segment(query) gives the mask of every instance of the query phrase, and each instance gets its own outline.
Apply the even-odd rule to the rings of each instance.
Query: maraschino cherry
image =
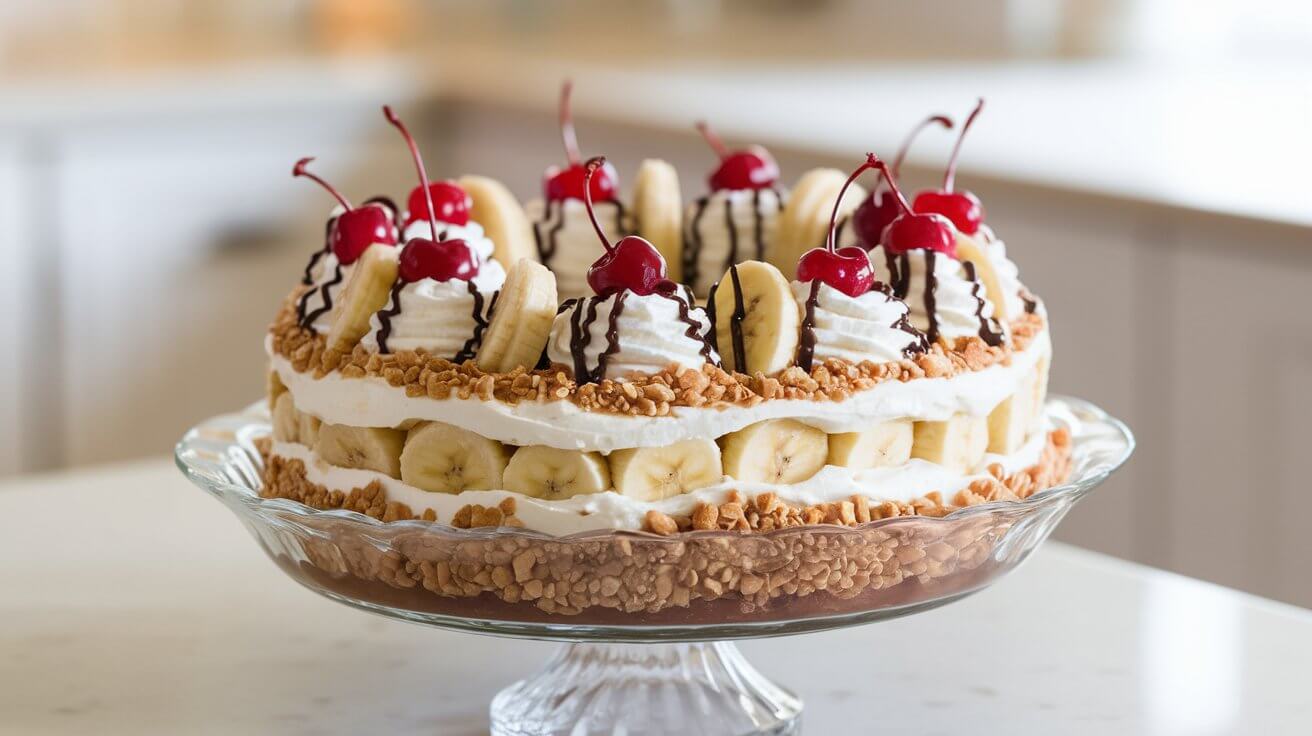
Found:
[[[440,281],[446,281],[454,278],[467,281],[478,275],[479,264],[473,250],[464,240],[456,238],[444,240],[437,240],[437,219],[432,198],[432,191],[420,153],[413,137],[389,106],[383,106],[383,112],[388,121],[398,129],[406,142],[416,166],[431,228],[431,238],[415,237],[407,241],[400,255],[399,274],[403,281],[412,282],[430,278]]]
[[[955,172],[961,147],[967,132],[984,107],[984,99],[980,97],[976,106],[963,125],[946,168],[943,185],[940,190],[928,190],[918,193],[915,198],[913,208],[916,212],[941,214],[951,220],[958,230],[967,235],[975,235],[984,219],[985,215],[981,202],[974,194],[968,191],[954,191]]]
[[[698,121],[695,126],[720,159],[720,165],[709,175],[708,182],[713,191],[727,190],[762,189],[773,187],[779,177],[779,168],[772,156],[763,147],[755,146],[731,152],[705,121]]]
[[[414,222],[429,219],[430,213],[428,204],[430,200],[436,209],[436,219],[452,225],[463,226],[469,223],[472,199],[467,192],[454,181],[444,180],[430,183],[427,193],[419,187],[414,188],[409,195],[407,204],[408,212],[405,223],[407,226]]]
[[[563,169],[554,166],[547,169],[544,179],[544,195],[548,201],[562,201],[568,199],[584,199],[585,186],[596,201],[607,202],[614,200],[617,195],[618,176],[613,167],[607,163],[595,177],[589,176],[581,159],[572,117],[570,102],[573,83],[567,80],[563,84],[560,98],[559,119],[563,142],[567,158],[567,167]]]
[[[612,246],[595,215],[591,192],[593,188],[590,184],[594,176],[605,167],[605,157],[594,157],[584,164],[584,200],[590,220],[606,252],[590,266],[587,276],[588,283],[598,296],[605,297],[626,290],[645,296],[660,291],[668,293],[676,287],[666,276],[666,263],[663,257],[649,241],[634,235],[624,237]]]
[[[867,253],[863,248],[852,246],[836,249],[835,244],[838,211],[844,195],[851,184],[865,171],[881,166],[882,162],[872,153],[867,153],[867,160],[852,173],[841,188],[833,208],[825,246],[807,251],[798,261],[797,276],[799,281],[806,282],[818,280],[852,297],[856,297],[870,291],[875,281],[874,272]]]
[[[313,161],[313,156],[300,159],[293,167],[293,176],[307,178],[323,186],[346,210],[337,217],[329,234],[329,244],[339,263],[349,265],[355,262],[369,246],[375,243],[394,245],[397,241],[397,234],[391,213],[380,204],[372,203],[356,208],[335,188],[317,175],[308,171],[306,167]]]
[[[853,213],[853,225],[860,244],[868,250],[879,244],[883,231],[900,213],[898,205],[890,191],[881,186],[875,188]],[[900,167],[913,141],[926,128],[933,124],[938,124],[949,130],[955,126],[950,118],[940,115],[933,115],[916,125],[905,138],[890,167],[891,174],[895,178],[900,175]]]
[[[925,249],[943,253],[956,259],[956,231],[952,222],[943,215],[936,213],[919,213],[913,211],[898,186],[887,165],[879,161],[875,164],[880,169],[901,212],[883,231],[880,242],[889,253],[898,254],[917,249]]]

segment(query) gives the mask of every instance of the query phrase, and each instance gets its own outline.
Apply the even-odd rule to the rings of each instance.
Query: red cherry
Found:
[[[867,253],[862,249],[854,246],[836,250],[835,243],[838,211],[845,193],[854,181],[868,169],[883,167],[882,162],[872,153],[867,153],[867,160],[850,175],[839,192],[832,211],[825,247],[812,249],[803,254],[797,265],[797,277],[799,281],[809,282],[817,279],[850,296],[857,297],[871,289],[875,281],[874,274]]]
[[[544,176],[544,196],[549,201],[555,202],[570,199],[584,199],[585,187],[595,201],[610,202],[617,197],[618,177],[613,166],[607,165],[596,175],[592,177],[590,185],[586,183],[589,177],[581,160],[572,115],[570,102],[573,82],[566,80],[562,86],[559,107],[559,120],[567,161],[566,168],[549,167]]]
[[[313,156],[300,159],[293,167],[293,176],[309,178],[323,187],[347,210],[337,217],[329,234],[328,242],[334,254],[342,265],[349,265],[355,262],[369,246],[375,243],[396,244],[397,234],[391,213],[378,203],[370,203],[358,208],[353,208],[349,201],[337,190],[320,177],[308,171],[306,167],[313,161]]]
[[[609,242],[596,216],[591,194],[591,178],[606,165],[604,157],[596,157],[585,163],[584,200],[590,220],[606,252],[590,266],[587,276],[588,283],[597,295],[604,297],[626,290],[645,296],[672,286],[666,276],[666,261],[651,243],[638,236],[625,236],[613,247]]]
[[[959,153],[966,134],[984,106],[984,100],[980,97],[976,106],[965,122],[953,150],[946,169],[942,188],[938,190],[928,190],[918,193],[915,198],[913,209],[920,213],[936,213],[946,217],[964,234],[973,235],[977,232],[985,217],[984,210],[978,198],[970,191],[954,192],[954,182]]]
[[[428,278],[443,282],[454,278],[467,281],[478,275],[479,263],[473,250],[464,240],[456,238],[440,241],[434,241],[427,238],[413,238],[406,243],[399,256],[399,275],[404,282],[413,282]]]
[[[900,213],[899,207],[892,194],[880,183],[853,213],[853,224],[858,240],[863,247],[870,249],[879,244],[883,231]],[[900,176],[900,167],[912,143],[919,133],[932,124],[938,124],[950,130],[954,125],[950,118],[940,115],[933,115],[922,121],[912,129],[904,140],[890,168],[893,178]]]
[[[887,165],[876,159],[876,165],[880,170],[901,213],[882,232],[880,242],[888,252],[896,254],[916,249],[930,249],[956,258],[956,231],[951,221],[939,214],[914,213],[899,188]]]
[[[427,195],[418,185],[413,189],[408,198],[408,212],[405,225],[429,218],[428,203],[430,197],[436,210],[436,220],[462,227],[468,223],[473,199],[455,181],[445,180],[430,183]]]
[[[762,147],[754,146],[738,151],[729,151],[706,122],[700,121],[695,125],[707,142],[720,158],[720,165],[709,175],[708,182],[713,191],[727,190],[762,189],[772,187],[777,182],[780,172],[777,164],[771,155]]]

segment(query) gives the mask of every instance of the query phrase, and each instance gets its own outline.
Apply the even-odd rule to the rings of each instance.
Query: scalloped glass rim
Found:
[[[384,522],[357,512],[342,509],[318,510],[288,499],[266,499],[259,496],[260,474],[252,456],[255,440],[271,433],[268,409],[262,400],[237,413],[212,417],[188,431],[175,447],[175,462],[192,482],[227,504],[239,504],[255,511],[334,519],[393,529],[433,530],[470,540],[519,536],[545,541],[584,541],[596,537],[622,535],[670,541],[680,539],[724,536],[739,537],[741,531],[688,531],[665,537],[644,531],[599,529],[561,536],[515,527],[455,528],[446,523],[412,520]],[[1130,457],[1136,442],[1127,425],[1087,401],[1063,396],[1049,396],[1045,412],[1054,423],[1071,429],[1073,448],[1073,477],[1069,482],[1039,492],[1022,501],[997,501],[961,508],[941,517],[902,516],[875,520],[854,527],[824,526],[826,533],[857,532],[911,521],[950,523],[1003,510],[1028,511],[1058,499],[1076,500],[1105,480]],[[798,532],[798,528],[792,527],[757,533],[761,537]]]

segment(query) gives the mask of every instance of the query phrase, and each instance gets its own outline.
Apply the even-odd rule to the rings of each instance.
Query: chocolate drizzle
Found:
[[[745,305],[737,265],[733,264],[729,269],[730,276],[734,291],[734,310],[730,317],[730,331],[735,368],[740,372],[747,373],[742,323],[746,315]]]
[[[714,359],[714,347],[710,339],[703,333],[701,324],[691,316],[691,292],[681,297],[677,291],[668,293],[658,292],[659,296],[675,302],[679,311],[679,320],[688,327],[683,334],[687,337],[702,344],[699,353],[706,362],[718,365],[718,361]],[[713,308],[708,306],[708,315]],[[713,333],[713,327],[706,332]]]
[[[962,264],[966,272],[967,277],[972,283],[972,296],[976,299],[977,305],[975,313],[980,322],[979,335],[989,346],[1000,346],[1003,342],[1003,337],[1000,326],[991,318],[986,318],[983,313],[986,302],[984,297],[980,294],[983,284],[976,279],[976,271],[974,263],[964,260]]]
[[[809,294],[804,304],[804,315],[800,326],[799,343],[795,363],[801,368],[809,373],[812,367],[817,338],[814,327],[816,311],[821,283],[820,279],[816,279],[811,282]]]
[[[591,328],[597,317],[598,305],[610,297],[594,297],[567,301],[561,310],[569,309],[573,311],[570,317],[570,349],[575,379],[579,384],[594,383],[604,377],[606,365],[610,357],[619,351],[619,341],[618,324],[628,292],[619,292],[614,296],[615,300],[609,315],[607,330],[605,334],[606,346],[598,357],[598,363],[594,371],[588,369],[586,359],[587,350],[591,343],[592,335]]]
[[[702,238],[700,232],[700,224],[709,203],[711,195],[707,194],[697,199],[694,204],[694,213],[685,236],[685,246],[681,254],[683,279],[685,283],[695,284],[700,274],[700,270],[698,258],[702,247]]]
[[[483,333],[490,323],[483,311],[484,298],[473,282],[467,282],[468,291],[473,299],[472,315],[475,325],[473,334],[463,345],[451,362],[459,364],[473,357],[481,341]],[[498,291],[493,293],[488,305],[488,315],[493,310],[500,293]]]
[[[926,331],[927,339],[932,343],[937,342],[940,334],[936,295],[938,280],[935,272],[938,253],[932,250],[925,250],[925,280],[923,296],[923,301],[929,323]],[[908,262],[908,274],[910,270]]]
[[[533,223],[533,231],[538,252],[542,263],[550,267],[550,262],[555,256],[558,249],[558,238],[566,223],[564,200],[547,200],[543,220]],[[615,208],[615,229],[624,234],[629,233],[624,225],[626,213],[623,204],[617,200],[594,202],[594,208],[599,211],[607,204]]]
[[[333,278],[323,284],[319,291],[322,303],[320,307],[309,313],[305,313],[306,302],[312,290],[305,295],[302,302],[300,323],[302,327],[312,329],[312,325],[318,318],[332,309],[332,297],[331,288],[338,285],[343,281],[343,266],[339,261],[335,268]]]
[[[1028,314],[1033,314],[1036,312],[1038,303],[1037,299],[1026,289],[1022,287],[1020,290],[1019,294],[1024,306],[1024,311]]]
[[[713,193],[702,196],[694,202],[694,212],[685,235],[685,246],[682,253],[683,281],[689,284],[697,284],[701,269],[700,256],[704,246],[701,224]],[[727,194],[724,198],[724,221],[729,240],[729,245],[723,268],[727,269],[743,260],[740,251],[741,234],[734,218],[732,199]],[[762,189],[755,189],[752,193],[753,218],[752,235],[754,250],[753,259],[764,260],[766,247],[764,213],[761,206]],[[778,203],[782,204],[783,198],[777,189],[769,188]]]
[[[710,288],[707,296],[705,309],[710,327],[707,333],[707,343],[718,353],[719,349],[718,340],[718,336],[716,330],[716,316],[715,297],[721,282],[717,281]]]
[[[392,331],[392,320],[401,313],[400,292],[407,283],[398,277],[390,289],[390,302],[388,308],[379,311],[378,316],[380,325],[377,336],[378,349],[380,353],[390,353],[387,343]]]

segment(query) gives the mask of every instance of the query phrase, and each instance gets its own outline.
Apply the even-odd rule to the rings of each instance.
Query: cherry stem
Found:
[[[612,253],[614,250],[603,230],[595,214],[591,191],[591,182],[595,173],[605,165],[606,161],[605,156],[599,156],[588,160],[584,166],[586,170],[584,185],[584,200],[590,220],[607,253]]]
[[[572,81],[566,80],[562,85],[559,106],[559,123],[561,130],[563,143],[567,157],[567,161],[570,166],[577,166],[580,162],[580,156],[576,133],[572,118],[571,105]]]
[[[977,117],[983,109],[985,102],[984,98],[979,98],[975,107],[964,123],[952,152],[945,172],[943,190],[950,193],[954,188],[955,176],[958,158],[962,143],[968,131]]]
[[[915,126],[908,134],[897,153],[890,168],[894,177],[900,175],[900,168],[907,154],[912,143],[923,130],[932,124],[937,124],[949,130],[953,129],[954,123],[949,117],[942,115],[934,115],[927,118]]]
[[[831,253],[836,252],[836,230],[838,213],[843,199],[848,189],[861,174],[872,168],[884,168],[884,163],[873,153],[867,153],[867,160],[853,172],[844,183],[836,199],[831,215],[825,248]]]
[[[903,215],[908,215],[912,214],[910,204],[897,185],[895,177],[890,171],[889,167],[882,161],[877,161],[876,167],[880,169],[884,178],[889,184],[891,189],[895,196],[895,199]]]
[[[706,121],[698,121],[694,124],[696,128],[719,158],[723,160],[729,156],[729,152],[721,139],[714,132]]]
[[[385,105],[382,109],[387,120],[399,130],[406,142],[416,166],[421,185],[423,189],[429,212],[429,219],[432,239],[436,242],[438,229],[433,202],[428,179],[421,154],[413,137],[404,124],[395,114],[390,106]]]
[[[293,177],[303,177],[308,178],[320,185],[330,193],[347,211],[351,211],[353,208],[349,201],[335,188],[319,176],[306,170],[306,166],[310,163],[315,160],[314,157],[306,157],[299,160],[294,166],[292,173]]]

